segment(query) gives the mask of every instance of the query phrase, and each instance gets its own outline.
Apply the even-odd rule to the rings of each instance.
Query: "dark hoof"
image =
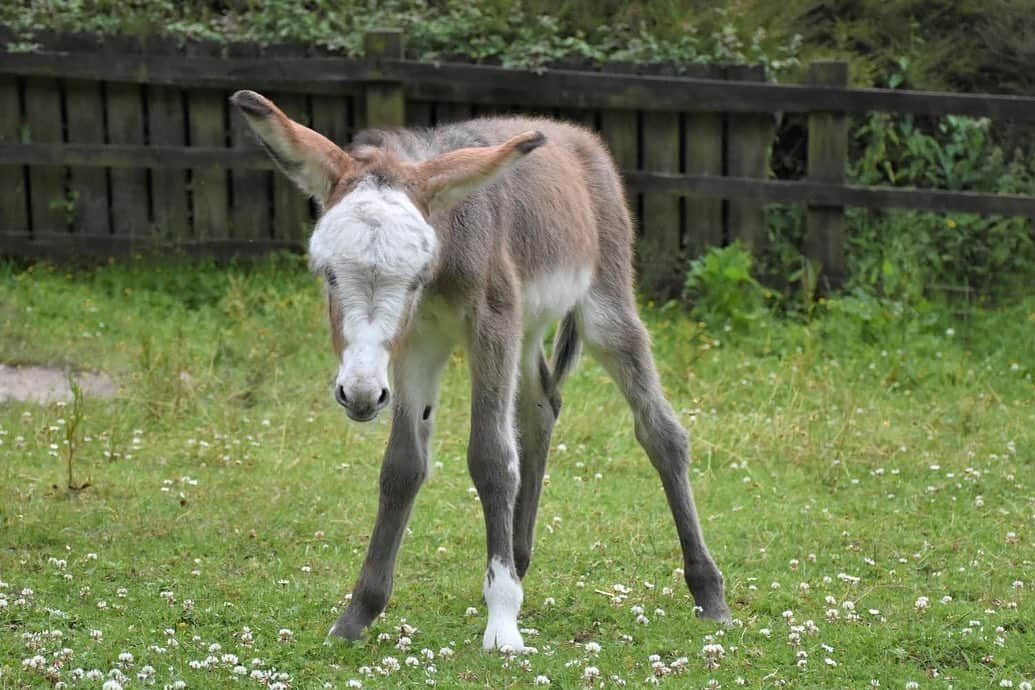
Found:
[[[362,634],[365,626],[358,623],[349,618],[347,614],[341,616],[328,633],[328,637],[335,637],[350,641],[356,641],[362,638]]]
[[[707,607],[697,606],[695,608],[698,612],[699,617],[706,619],[711,620],[727,625],[732,625],[732,617],[729,608],[723,601],[718,604],[713,604]]]

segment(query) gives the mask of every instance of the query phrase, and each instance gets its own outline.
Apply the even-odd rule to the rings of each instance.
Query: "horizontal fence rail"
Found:
[[[65,257],[118,254],[169,246],[188,253],[240,254],[303,247],[315,210],[274,168],[226,100],[233,89],[264,90],[292,117],[345,145],[360,128],[383,126],[430,126],[506,112],[567,119],[599,132],[620,166],[641,231],[638,249],[641,282],[649,292],[671,292],[689,257],[712,245],[738,240],[759,251],[766,243],[765,203],[807,205],[805,255],[819,265],[825,285],[835,286],[844,280],[845,206],[1035,217],[1035,198],[974,192],[863,186],[845,183],[849,115],[874,111],[935,116],[955,114],[1020,123],[1035,123],[1035,98],[848,88],[844,63],[816,62],[804,84],[768,84],[763,70],[753,66],[685,65],[677,76],[646,66],[621,66],[619,71],[561,69],[517,70],[485,65],[419,62],[403,59],[401,31],[367,33],[365,60],[319,55],[299,46],[138,44],[85,37],[57,37],[38,52],[0,52],[0,253]],[[769,155],[775,135],[775,114],[807,113],[807,177],[800,180],[770,180]]]
[[[0,72],[16,76],[99,80],[196,88],[237,88],[242,84],[288,92],[331,94],[355,93],[363,82],[390,82],[402,85],[410,97],[421,100],[485,104],[518,103],[529,106],[588,108],[634,108],[649,111],[696,111],[805,113],[819,110],[849,113],[883,112],[935,116],[951,114],[1035,123],[1035,98],[989,94],[961,94],[918,91],[721,81],[688,77],[624,74],[558,69],[525,70],[456,63],[429,63],[398,59],[383,59],[371,62],[340,58],[222,58],[196,57],[187,62],[177,56],[140,56],[132,61],[112,62],[109,56],[59,53],[0,53]]]
[[[692,193],[770,203],[792,204],[809,203],[828,206],[850,206],[887,209],[930,210],[944,212],[1005,215],[1035,218],[1035,197],[1011,195],[909,188],[886,188],[814,182],[803,180],[786,181],[724,176],[686,175],[623,169],[621,174],[628,187],[636,191],[672,194]],[[227,148],[114,145],[39,144],[0,145],[0,164],[97,167],[102,168],[162,168],[185,169],[209,166],[218,166],[243,170],[271,171],[277,168],[264,151],[241,151]]]

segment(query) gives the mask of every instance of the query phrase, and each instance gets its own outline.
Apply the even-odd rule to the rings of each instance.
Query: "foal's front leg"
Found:
[[[436,403],[439,377],[451,349],[449,343],[432,341],[419,350],[405,348],[395,368],[395,385],[397,394],[392,427],[381,470],[379,506],[376,521],[364,563],[354,588],[349,606],[330,630],[330,634],[353,640],[359,639],[363,631],[385,608],[392,590],[396,557],[415,497],[426,476],[429,459],[428,449],[433,420],[432,409]]]
[[[415,497],[426,476],[426,444],[422,441],[416,421],[405,407],[399,406],[396,411],[380,474],[380,491],[378,512],[363,566],[354,588],[349,606],[330,630],[330,634],[352,640],[358,640],[364,630],[386,607],[392,589],[396,557]]]
[[[487,626],[483,638],[483,647],[488,650],[508,647],[519,651],[524,645],[516,622],[523,598],[523,590],[515,569],[513,549],[513,521],[515,500],[519,482],[519,466],[514,418],[514,397],[517,374],[517,355],[520,344],[520,327],[513,309],[505,308],[481,316],[475,324],[469,349],[472,377],[472,408],[471,435],[468,453],[468,466],[483,508],[487,539],[487,564],[483,592],[488,610]]]

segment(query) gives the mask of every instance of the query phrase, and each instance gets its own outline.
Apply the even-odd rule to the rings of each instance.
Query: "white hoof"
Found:
[[[488,610],[488,622],[483,638],[483,649],[488,650],[509,650],[519,654],[524,648],[523,640],[518,628],[517,621],[523,597],[523,593],[520,581],[513,576],[511,569],[494,557],[488,566],[483,591]]]
[[[522,637],[515,622],[511,623],[490,621],[483,636],[483,649],[487,651],[499,650],[501,651],[519,653],[525,649]]]

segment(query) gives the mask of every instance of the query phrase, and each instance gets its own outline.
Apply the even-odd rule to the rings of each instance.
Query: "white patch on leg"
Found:
[[[518,653],[524,649],[523,640],[518,628],[517,619],[523,599],[523,592],[521,584],[499,558],[493,557],[487,569],[483,591],[488,610],[488,622],[483,638],[483,649],[488,650],[509,648]]]

